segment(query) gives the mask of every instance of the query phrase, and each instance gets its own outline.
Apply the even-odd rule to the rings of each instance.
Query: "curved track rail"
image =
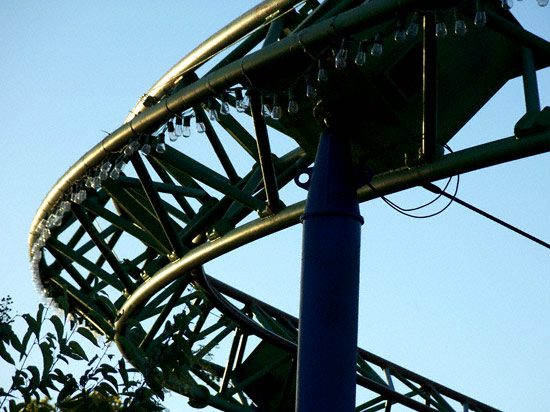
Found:
[[[55,301],[66,298],[71,312],[90,327],[115,340],[125,357],[143,372],[152,386],[166,387],[188,396],[195,407],[210,405],[224,411],[252,411],[255,404],[268,411],[293,410],[296,341],[298,320],[205,274],[202,265],[238,247],[298,223],[305,203],[284,187],[313,162],[315,138],[294,135],[295,125],[276,115],[277,99],[285,100],[285,105],[295,98],[301,110],[291,115],[314,136],[321,128],[310,97],[293,95],[309,86],[308,79],[345,39],[358,48],[377,41],[378,34],[398,24],[411,24],[415,18],[414,12],[446,12],[457,6],[471,14],[473,1],[386,0],[382,1],[328,1],[267,0],[207,40],[178,63],[144,95],[124,124],[83,156],[53,187],[36,213],[28,240],[33,272],[44,293]],[[359,200],[363,201],[466,172],[550,150],[549,127],[529,127],[520,140],[512,137],[443,156],[428,164],[399,164],[374,175],[369,185],[358,189]],[[367,400],[356,410],[369,411],[384,409],[396,402],[416,411],[495,410],[490,407],[360,349],[357,382]],[[520,28],[500,13],[492,13],[494,32],[507,32],[515,44],[531,47],[546,62],[550,57],[550,45]],[[292,136],[279,148],[272,150],[267,132]],[[215,57],[220,60],[200,79],[196,71]],[[175,136],[192,123],[197,129],[188,140]],[[246,90],[250,99],[250,107],[241,101]],[[279,71],[276,81],[269,80],[276,66]],[[229,353],[218,353],[217,346],[229,347]]]

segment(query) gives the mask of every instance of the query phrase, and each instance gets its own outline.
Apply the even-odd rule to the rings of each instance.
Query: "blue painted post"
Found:
[[[330,129],[322,133],[310,184],[305,211],[303,217],[303,243],[298,360],[296,412],[353,412],[355,408],[359,279],[360,231],[363,220],[359,212],[354,171],[351,160],[349,145],[344,136],[335,135]]]

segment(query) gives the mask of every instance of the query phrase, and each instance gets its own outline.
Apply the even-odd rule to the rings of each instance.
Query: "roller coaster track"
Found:
[[[209,405],[224,411],[294,411],[297,330],[299,320],[206,274],[202,265],[239,247],[299,223],[306,201],[296,200],[284,190],[312,161],[320,128],[317,115],[323,108],[305,94],[311,74],[335,56],[333,51],[345,38],[356,50],[396,25],[413,23],[415,12],[436,11],[444,13],[458,6],[468,16],[475,12],[472,1],[424,1],[420,0],[328,1],[267,0],[224,28],[183,58],[142,97],[124,124],[85,154],[52,188],[37,212],[30,231],[29,248],[34,276],[45,294],[55,301],[65,297],[75,318],[116,342],[124,356],[145,375],[150,383],[185,394],[195,408]],[[391,142],[394,148],[376,147],[384,161],[373,161],[371,182],[357,189],[360,202],[458,174],[537,154],[550,149],[549,126],[539,119],[521,127],[522,139],[513,136],[439,157],[431,163],[402,163],[413,143]],[[367,399],[355,408],[359,411],[390,410],[394,403],[415,411],[493,411],[497,410],[361,349],[357,361],[358,399]],[[491,35],[534,50],[539,68],[549,64],[550,44],[524,30],[492,0],[486,4]],[[278,118],[274,110],[282,100],[286,105],[295,98],[300,112]],[[486,100],[509,78],[519,74],[520,68],[514,67],[487,92]],[[177,142],[169,141],[192,123],[197,129],[188,140],[180,136]],[[286,140],[283,149],[272,150],[268,133]],[[343,82],[334,68],[327,68],[330,77]],[[405,49],[412,50],[421,39],[411,39]],[[201,77],[196,73],[210,63],[210,69]],[[449,140],[455,130],[451,127],[443,140]],[[242,102],[247,92],[250,106]]]

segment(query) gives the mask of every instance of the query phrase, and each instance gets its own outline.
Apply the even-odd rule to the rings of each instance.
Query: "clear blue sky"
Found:
[[[360,317],[360,346],[485,403],[509,411],[547,412],[550,369],[550,251],[454,204],[440,216],[419,221],[398,214],[378,200],[363,205]],[[0,265],[1,295],[12,295],[17,312],[34,311],[40,299],[34,290],[28,264],[27,235],[34,213],[50,188],[79,157],[120,124],[138,99],[161,75],[202,40],[254,5],[254,1],[140,1],[50,2],[5,0],[0,7],[1,86],[0,112],[3,149],[0,153]],[[546,154],[462,176],[459,197],[549,242],[550,222],[547,216],[550,199],[550,157]],[[301,227],[297,227],[237,251],[207,266],[209,273],[297,315],[300,271]],[[511,82],[450,142],[454,150],[512,135],[513,126],[525,111],[520,79]],[[550,8],[537,7],[534,0],[516,1],[512,10],[523,25],[548,40],[550,36]],[[426,197],[419,189],[391,197],[404,206],[413,206]],[[550,70],[539,72],[542,106],[550,105]],[[172,411],[190,409],[169,405]]]

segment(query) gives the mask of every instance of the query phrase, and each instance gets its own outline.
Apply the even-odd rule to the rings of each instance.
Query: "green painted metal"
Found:
[[[161,244],[145,231],[140,229],[131,222],[115,213],[101,206],[92,198],[83,202],[82,206],[86,209],[101,217],[112,224],[113,226],[118,228],[138,239],[146,245],[158,250],[162,250]]]
[[[253,159],[257,161],[259,157],[257,150],[257,145],[256,141],[244,127],[239,123],[235,119],[232,115],[222,116],[219,120],[219,124],[228,132],[230,136],[234,138]]]
[[[101,254],[109,264],[120,281],[130,293],[135,289],[135,285],[130,278],[124,267],[114,255],[111,248],[107,245],[93,225],[92,221],[82,209],[77,205],[72,205],[72,211],[75,216],[80,222],[83,227],[91,238],[94,243],[98,248]],[[101,264],[96,263],[96,266],[101,267]]]
[[[165,153],[153,155],[153,157],[160,159],[163,164],[168,164],[179,169],[183,172],[223,194],[248,206],[253,210],[260,211],[264,209],[264,202],[249,196],[244,193],[231,184],[228,179],[184,154],[176,151],[169,147]]]
[[[169,253],[172,251],[171,246],[164,232],[160,223],[157,219],[153,210],[149,203],[147,198],[142,189],[137,189],[120,187],[113,183],[106,181],[103,186],[113,199],[116,205],[123,209],[126,215],[130,218],[142,229],[146,232],[154,239],[156,244],[160,245],[164,253]]]
[[[279,205],[279,196],[272,155],[267,129],[262,111],[261,98],[257,91],[250,91],[250,106],[251,114],[257,139],[257,145],[259,158],[259,162],[263,178],[267,207],[272,212],[277,212]]]
[[[137,174],[138,174],[140,181],[156,217],[159,222],[166,237],[170,244],[172,250],[178,255],[183,252],[184,247],[177,233],[180,230],[169,216],[158,193],[154,188],[152,179],[139,154],[135,153],[131,158],[131,161]]]
[[[155,190],[159,193],[166,193],[174,195],[174,198],[177,199],[181,197],[190,197],[199,199],[201,198],[208,197],[208,194],[203,190],[195,188],[189,187],[184,187],[177,185],[172,182],[166,183],[153,182],[153,186]],[[133,187],[141,187],[141,181],[138,179],[124,176],[118,177],[118,181],[122,186]]]
[[[397,14],[405,16],[413,10],[459,7],[473,8],[473,1],[398,0],[376,1],[309,1],[300,9],[294,0],[268,0],[231,26],[226,27],[177,64],[138,105],[126,122],[82,157],[51,190],[37,212],[29,235],[29,250],[36,243],[39,223],[88,176],[94,176],[103,162],[119,159],[127,143],[149,141],[173,115],[194,109],[198,119],[207,121],[208,138],[217,156],[202,163],[169,146],[166,154],[134,155],[134,162],[127,165],[139,176],[102,181],[103,190],[87,190],[88,198],[76,209],[79,220],[69,213],[45,243],[46,256],[39,262],[40,274],[49,295],[67,294],[71,309],[90,326],[116,339],[122,352],[132,362],[132,353],[120,342],[155,349],[166,357],[159,360],[159,367],[181,372],[166,377],[166,387],[189,396],[194,406],[210,405],[224,411],[252,411],[254,398],[267,410],[292,410],[298,320],[203,274],[202,264],[255,240],[298,223],[304,207],[303,201],[286,206],[278,190],[292,180],[299,169],[312,163],[320,128],[312,111],[315,105],[299,94],[301,111],[295,118],[261,119],[259,123],[293,137],[300,146],[279,157],[272,155],[266,130],[252,136],[240,122],[240,114],[221,116],[217,126],[206,120],[203,105],[224,90],[249,88],[269,94],[304,87],[303,74],[324,58],[330,63],[329,49],[346,37],[355,43],[393,25]],[[512,137],[437,158],[431,163],[404,162],[417,152],[421,113],[416,79],[407,88],[401,78],[407,65],[417,63],[421,46],[418,40],[385,48],[385,57],[367,69],[354,68],[344,74],[331,73],[332,86],[343,90],[324,99],[324,106],[335,113],[348,110],[356,89],[371,90],[376,111],[369,114],[381,120],[396,119],[395,125],[374,125],[375,134],[397,136],[386,144],[357,133],[355,162],[369,165],[374,172],[371,185],[357,189],[361,202],[457,174],[541,153],[550,149],[550,127],[543,122],[535,128],[518,127],[521,138]],[[534,50],[531,72],[550,63],[550,44],[524,31],[494,0],[489,8],[488,30],[468,37],[470,42],[487,42],[492,60],[509,62],[510,72],[496,75],[493,83],[463,98],[466,107],[455,109],[445,97],[438,108],[445,124],[438,131],[445,142],[509,78],[526,72],[524,47]],[[356,410],[381,410],[396,403],[417,411],[447,411],[452,400],[479,412],[496,410],[369,353],[359,349],[357,385],[374,397]],[[448,79],[455,76],[456,57],[470,46],[448,38],[437,50],[442,62],[443,86],[455,94],[457,88]],[[249,156],[253,168],[241,179],[235,170],[237,165],[219,133],[226,132]],[[194,70],[236,39],[242,42],[200,80]],[[144,247],[119,262],[110,250],[128,239],[140,241]],[[224,367],[208,359],[218,344],[232,347]],[[242,223],[253,211],[262,213],[267,203],[275,214]],[[127,324],[132,319],[154,325],[147,331]],[[102,232],[92,227],[97,217],[110,223]],[[77,226],[68,243],[59,242],[58,237]],[[277,375],[276,392],[264,381]],[[367,115],[358,129],[373,129]],[[99,254],[95,264],[82,255]],[[249,336],[254,335],[263,342],[255,347]],[[227,176],[214,172],[219,162]],[[401,389],[392,387],[392,378],[401,382]],[[123,290],[137,285],[131,297]],[[162,182],[152,181],[153,170]],[[472,67],[462,68],[466,77]],[[263,40],[265,46],[252,52]],[[527,106],[533,107],[532,92]],[[108,292],[110,301],[99,293]],[[478,89],[477,82],[467,86]],[[87,232],[92,240],[84,241]]]
[[[194,111],[197,121],[203,122],[206,128],[205,133],[225,172],[230,182],[234,184],[240,180],[240,179],[231,161],[219,139],[215,130],[203,109],[199,106],[195,106]],[[219,108],[217,105],[217,109],[219,113]]]
[[[106,271],[82,255],[69,248],[61,242],[56,239],[50,239],[47,246],[49,251],[58,255],[58,259],[62,256],[73,262],[78,264],[93,274],[98,278],[103,280],[120,291],[124,291],[124,286],[117,277]]]

